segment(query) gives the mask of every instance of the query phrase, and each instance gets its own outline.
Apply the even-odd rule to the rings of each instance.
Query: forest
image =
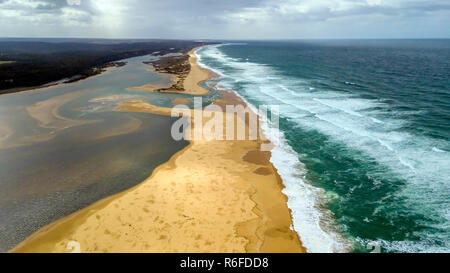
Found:
[[[150,54],[161,55],[178,52],[185,53],[191,49],[205,43],[192,41],[176,40],[98,40],[76,39],[22,39],[0,39],[0,94],[15,92],[59,81],[68,82],[85,78],[99,73],[113,62],[128,58]]]

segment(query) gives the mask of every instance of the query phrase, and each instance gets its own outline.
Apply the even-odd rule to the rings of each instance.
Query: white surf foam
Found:
[[[279,132],[280,140],[271,139],[272,142],[277,144],[272,153],[271,161],[282,178],[285,188],[283,191],[288,197],[288,206],[292,211],[293,223],[293,228],[299,235],[305,248],[310,252],[317,253],[342,252],[347,250],[348,248],[343,239],[337,234],[331,231],[326,232],[324,229],[330,221],[325,221],[325,214],[319,210],[320,203],[319,196],[323,194],[323,190],[312,186],[305,182],[305,169],[302,163],[299,161],[298,156],[287,143],[282,132]],[[223,61],[227,58],[215,49],[219,46],[211,46],[200,51],[199,56],[206,55]],[[198,60],[200,65],[217,73],[224,78],[229,77],[222,71],[215,70],[203,63],[201,56]],[[235,94],[241,97],[256,113],[257,110],[246,98],[237,93]],[[264,130],[269,139],[271,134]],[[226,83],[221,83],[228,89],[230,89]]]
[[[238,84],[240,94],[245,98],[250,98],[263,104],[280,104],[280,115],[295,123],[303,129],[317,131],[329,136],[348,147],[362,152],[390,169],[391,173],[408,182],[403,191],[396,193],[408,198],[412,208],[426,214],[430,211],[437,212],[440,217],[446,215],[441,206],[450,206],[450,183],[448,179],[450,172],[448,165],[450,154],[435,147],[447,147],[449,143],[411,134],[401,129],[406,121],[395,118],[382,101],[364,99],[348,94],[327,90],[313,90],[306,80],[285,77],[272,68],[268,66],[247,61],[243,62],[228,57],[219,50],[220,45],[203,48],[199,54],[220,64],[216,71],[221,75],[220,84],[233,91]],[[320,197],[324,193],[305,182],[303,168],[298,160],[298,156],[286,142],[282,142],[273,153],[273,162],[282,177],[286,187],[286,193],[289,198],[289,206],[293,212],[295,230],[299,233],[307,248],[313,252],[335,251],[343,244],[321,224],[324,216],[317,208]],[[396,243],[401,248],[401,243],[390,242],[393,249]],[[283,80],[272,80],[278,78]]]

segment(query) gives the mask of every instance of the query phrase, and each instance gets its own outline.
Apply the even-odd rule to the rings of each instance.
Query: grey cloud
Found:
[[[72,35],[83,36],[140,37],[183,38],[209,38],[262,37],[277,34],[276,38],[300,35],[303,28],[315,29],[320,37],[334,36],[338,27],[342,28],[342,35],[346,34],[346,29],[351,28],[360,23],[362,17],[369,28],[375,30],[381,17],[394,28],[402,22],[405,28],[411,25],[423,25],[431,28],[439,23],[448,23],[450,15],[450,2],[446,0],[399,0],[395,1],[380,0],[380,5],[374,0],[370,6],[367,0],[316,1],[312,0],[227,0],[120,0],[102,1],[105,5],[99,8],[98,0],[81,0],[81,5],[68,5],[66,0],[37,0],[32,2],[41,3],[35,7],[23,4],[23,0],[0,0],[0,17],[3,11],[17,11],[23,16],[8,17],[6,35],[14,35],[23,30],[18,27],[25,24],[26,17],[49,25],[29,26],[28,31],[36,35],[45,36],[63,36]],[[450,36],[449,31],[441,27],[440,36],[445,37]],[[334,24],[335,20],[345,21],[342,26]],[[405,29],[403,33],[412,33],[410,29]],[[436,34],[436,28],[429,31]],[[381,28],[377,33],[383,33]],[[420,33],[421,37],[427,33]]]
[[[0,10],[15,10],[27,15],[37,15],[41,13],[61,14],[63,8],[69,6],[66,0],[33,0],[29,1],[19,0],[2,0],[0,3]],[[85,7],[88,6],[83,4],[79,6],[70,6],[73,8],[89,12],[89,9]],[[32,4],[36,4],[34,7],[27,4],[28,2]]]
[[[396,16],[422,16],[427,15],[428,12],[443,11],[450,11],[450,2],[446,0],[431,1],[427,0],[411,1],[405,1],[402,5],[398,6],[388,5],[394,1],[381,1],[381,5],[368,5],[367,1],[363,0],[352,0],[347,2],[355,3],[355,6],[346,10],[333,11],[331,7],[325,6],[305,12],[294,13],[284,17],[280,14],[279,9],[280,6],[279,1],[272,2],[273,10],[272,15],[277,18],[286,19],[317,20],[322,21],[335,18],[339,18],[353,16],[378,15],[389,16],[393,17]],[[299,1],[300,4],[309,1]]]

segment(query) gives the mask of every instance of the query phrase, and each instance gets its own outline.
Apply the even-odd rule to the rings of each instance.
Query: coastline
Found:
[[[74,81],[63,82],[49,83],[43,85],[31,87],[22,87],[11,89],[0,90],[0,96],[3,96],[11,94],[20,93],[25,93],[33,91],[35,92],[38,91],[45,89],[50,89],[60,87],[66,85],[78,83],[104,75],[110,72],[114,69],[118,67],[119,66],[112,65],[114,66],[108,66],[102,69],[99,73],[78,79]]]
[[[159,166],[150,177],[140,184],[124,192],[107,198],[41,229],[16,247],[11,252],[71,252],[66,247],[70,241],[80,242],[81,252],[305,252],[296,232],[291,229],[292,223],[291,213],[287,205],[287,197],[282,193],[283,185],[280,177],[270,161],[271,152],[259,152],[262,140],[234,141],[202,140],[192,140],[187,147],[173,156],[169,161]],[[170,115],[171,109],[152,105],[142,101],[128,101],[117,108],[118,111],[153,113],[161,115]],[[191,90],[199,90],[198,84],[209,79],[212,73],[198,75],[194,70],[190,72],[195,74],[189,83]],[[232,104],[242,103],[239,97],[230,93],[229,97],[220,102]]]
[[[141,86],[130,87],[126,90],[133,91],[146,91],[151,92],[170,93],[191,95],[195,95],[199,96],[209,94],[209,91],[201,86],[199,85],[209,79],[214,73],[211,71],[200,66],[197,62],[197,57],[194,52],[202,47],[197,47],[188,52],[188,57],[189,55],[188,61],[190,66],[190,70],[188,74],[184,79],[179,76],[181,75],[170,74],[172,78],[172,83],[175,85],[177,81],[182,80],[183,90],[179,90],[175,88],[171,87],[167,88],[160,88],[154,85],[148,84]],[[150,71],[155,72],[154,66]]]

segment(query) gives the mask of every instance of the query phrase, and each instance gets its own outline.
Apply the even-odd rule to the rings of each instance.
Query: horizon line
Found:
[[[80,39],[89,40],[87,39],[110,40],[172,40],[195,41],[274,41],[297,40],[449,40],[450,37],[435,37],[419,38],[415,37],[407,38],[369,38],[246,38],[248,39],[240,38],[228,38],[230,39],[222,38],[159,38],[115,38],[93,37],[22,37],[18,36],[14,37],[0,37],[0,40],[11,39]]]

